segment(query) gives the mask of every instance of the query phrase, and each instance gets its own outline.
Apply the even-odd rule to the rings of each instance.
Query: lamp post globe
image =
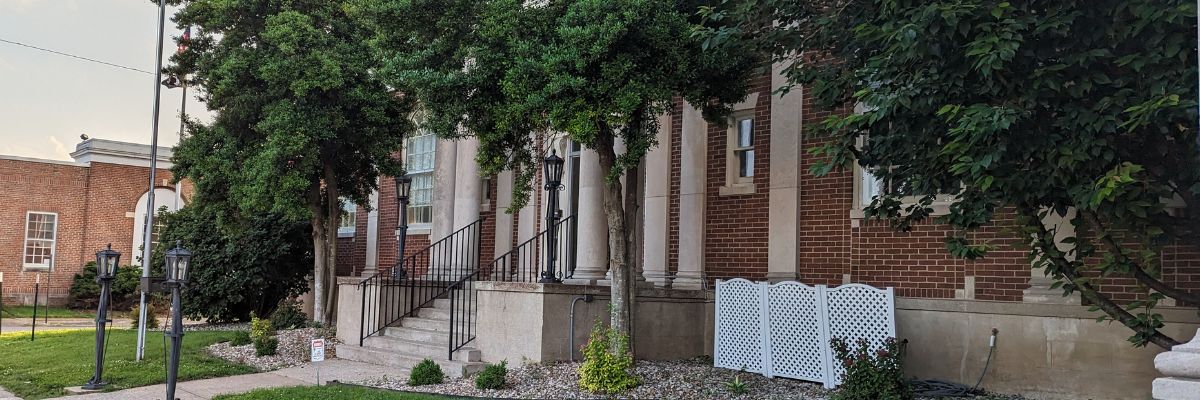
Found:
[[[108,383],[103,381],[103,372],[105,352],[104,344],[106,332],[105,328],[108,321],[107,312],[111,294],[111,284],[115,277],[118,267],[121,253],[113,250],[110,243],[106,248],[96,252],[96,269],[97,273],[96,280],[101,286],[100,297],[95,321],[96,325],[94,355],[95,356],[93,377],[83,386],[84,389],[93,390],[100,390]]]
[[[538,283],[562,283],[555,274],[557,254],[557,244],[558,216],[558,195],[561,188],[561,182],[565,160],[553,151],[544,159],[544,172],[545,188],[548,193],[548,204],[546,218],[548,228],[545,246],[546,250],[546,266]]]
[[[186,283],[192,254],[189,250],[182,248],[178,241],[176,247],[167,251],[165,258],[166,265],[165,266],[166,277],[168,282],[176,282],[182,284]]]

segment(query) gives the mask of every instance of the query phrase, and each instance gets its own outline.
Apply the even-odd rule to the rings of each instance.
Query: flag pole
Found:
[[[161,90],[161,77],[165,22],[165,0],[159,0],[159,14],[158,19],[154,85],[154,98],[152,112],[152,133],[150,154],[149,187],[147,199],[146,215],[143,232],[142,279],[143,283],[139,304],[139,316],[136,353],[136,360],[141,361],[144,357],[147,314],[147,293],[150,269],[151,257],[152,230],[154,225],[155,201],[155,183],[156,177],[159,121]]]

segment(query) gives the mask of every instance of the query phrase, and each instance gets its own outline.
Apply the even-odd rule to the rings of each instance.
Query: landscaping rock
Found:
[[[454,379],[443,384],[415,387],[406,385],[407,377],[389,377],[381,380],[356,382],[365,385],[397,390],[490,398],[558,399],[823,399],[829,394],[818,384],[782,378],[770,379],[760,375],[716,368],[705,358],[675,361],[638,361],[635,374],[644,382],[639,386],[627,392],[611,396],[584,392],[579,387],[578,363],[525,364],[510,367],[505,388],[497,390],[479,390],[474,387],[474,377]],[[725,383],[731,382],[739,373],[748,390],[740,395],[735,395],[726,388]]]
[[[326,358],[333,358],[336,354],[336,346],[341,343],[334,337],[332,330],[320,328],[305,328],[299,329],[278,331],[275,336],[279,341],[276,354],[270,356],[256,357],[253,344],[238,346],[232,346],[227,342],[213,344],[206,349],[211,355],[227,360],[251,366],[260,371],[270,371],[310,362],[310,340],[317,338],[326,338]]]

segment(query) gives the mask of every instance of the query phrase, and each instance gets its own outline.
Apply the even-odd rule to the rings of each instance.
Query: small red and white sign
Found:
[[[325,339],[313,339],[311,342],[311,361],[314,362],[325,361]]]

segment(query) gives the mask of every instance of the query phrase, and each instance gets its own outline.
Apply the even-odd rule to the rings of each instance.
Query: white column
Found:
[[[668,268],[668,229],[669,215],[668,210],[670,187],[671,163],[670,155],[671,143],[670,144],[671,116],[669,113],[659,117],[659,129],[656,135],[658,145],[647,153],[644,164],[644,204],[642,225],[643,233],[643,262],[645,279],[660,287],[670,284],[667,274]]]
[[[453,201],[454,207],[452,233],[476,221],[480,214],[480,204],[482,200],[482,180],[479,174],[479,167],[475,160],[479,145],[478,139],[473,138],[468,138],[457,141],[457,154],[455,185]]]
[[[454,231],[454,207],[456,176],[457,152],[457,143],[452,140],[438,139],[435,160],[434,181],[432,205],[433,210],[431,240],[436,242],[450,233]]]
[[[367,220],[366,255],[364,270],[361,276],[370,276],[375,274],[378,270],[379,218],[379,214],[378,210],[380,201],[380,192],[377,190],[370,195],[370,205],[371,209],[368,214]]]
[[[704,273],[705,207],[707,178],[706,174],[707,126],[699,110],[685,103],[682,115],[680,195],[679,216],[679,258],[677,275],[671,286],[683,289],[700,289],[703,285]]]
[[[800,279],[799,229],[800,225],[800,183],[802,155],[802,110],[803,88],[796,88],[786,95],[773,94],[771,98],[770,131],[770,154],[769,173],[770,179],[769,200],[768,270],[767,279],[773,282]],[[787,65],[776,63],[772,69],[771,89],[787,85],[787,80],[780,71]]]
[[[608,268],[607,220],[605,216],[603,203],[604,173],[600,168],[597,152],[584,148],[580,155],[580,170],[577,250],[576,268],[573,277],[566,283],[577,284],[594,284],[599,280],[604,279]]]
[[[512,250],[513,228],[513,221],[514,215],[506,212],[513,202],[512,193],[513,173],[507,170],[502,172],[496,177],[497,187],[496,195],[495,226],[495,232],[494,236],[495,240],[494,253],[491,257],[492,261],[496,259]]]

